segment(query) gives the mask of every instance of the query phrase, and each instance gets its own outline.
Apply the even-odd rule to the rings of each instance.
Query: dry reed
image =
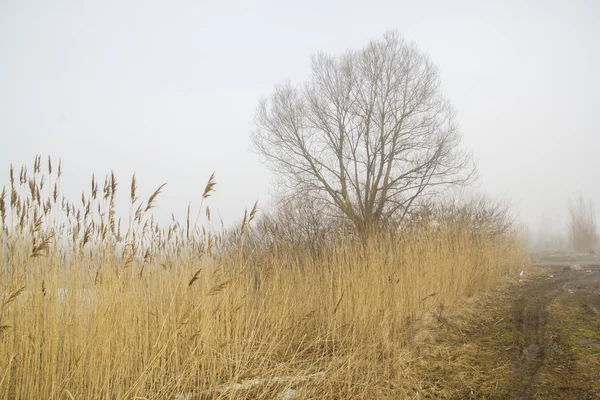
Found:
[[[36,157],[33,174],[23,167],[18,181],[10,168],[10,187],[0,195],[0,259],[3,266],[0,279],[0,399],[62,399],[278,398],[293,386],[296,398],[419,398],[408,349],[410,325],[429,313],[451,308],[465,298],[494,285],[500,277],[523,265],[524,255],[519,241],[510,233],[496,235],[477,232],[458,222],[412,227],[395,239],[382,234],[360,244],[340,235],[318,258],[306,256],[300,249],[281,247],[250,254],[242,249],[233,255],[219,250],[225,237],[200,228],[188,220],[183,228],[175,219],[168,227],[158,226],[149,213],[164,186],[160,186],[144,204],[137,196],[135,175],[131,183],[131,214],[124,234],[114,209],[117,181],[113,173],[107,176],[101,195],[95,178],[89,195],[83,195],[80,206],[60,197],[61,164],[55,172],[49,159],[47,176],[41,170],[41,157]],[[266,383],[243,390],[216,390],[230,383],[264,378]],[[257,204],[244,217],[239,235],[248,230],[257,212]],[[315,376],[306,381],[271,379],[278,376]],[[215,185],[213,174],[201,199],[207,198]],[[48,185],[48,196],[44,198],[43,186]]]

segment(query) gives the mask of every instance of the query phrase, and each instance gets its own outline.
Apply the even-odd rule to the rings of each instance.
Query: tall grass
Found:
[[[139,200],[134,176],[130,185],[131,214],[124,224],[115,213],[115,200],[118,184],[114,173],[107,176],[102,186],[93,178],[91,189],[77,205],[60,197],[60,169],[37,158],[32,173],[23,168],[18,176],[11,167],[11,181],[1,198],[0,262],[2,266],[0,296],[0,399],[133,399],[280,398],[293,387],[298,398],[394,398],[418,395],[407,348],[411,338],[411,324],[429,313],[451,308],[465,297],[487,289],[525,261],[519,240],[510,233],[475,232],[469,225],[458,222],[414,225],[395,238],[380,234],[361,244],[342,234],[317,257],[309,257],[299,248],[280,246],[261,251],[244,251],[243,239],[236,251],[223,251],[224,236],[199,225],[198,220],[210,218],[210,210],[202,203],[195,219],[190,208],[186,222],[160,227],[150,213],[162,186],[144,201]],[[243,238],[256,214],[256,207],[245,216],[237,234]],[[203,200],[210,196],[215,184],[213,175],[205,188]],[[223,385],[254,379],[245,389]]]

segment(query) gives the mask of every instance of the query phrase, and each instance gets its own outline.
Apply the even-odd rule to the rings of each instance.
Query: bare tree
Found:
[[[597,237],[597,226],[593,204],[590,199],[587,202],[581,194],[575,202],[569,204],[568,226],[569,234],[569,239],[574,250],[581,252],[591,252],[596,244]]]
[[[261,101],[256,114],[257,129],[252,136],[254,149],[264,157],[288,195],[307,192],[325,199],[331,207],[349,219],[359,231],[365,232],[391,218],[402,219],[418,201],[442,193],[451,186],[468,184],[475,179],[475,169],[471,154],[462,149],[453,108],[440,92],[439,72],[426,55],[394,31],[358,51],[349,51],[340,56],[318,54],[312,58],[310,79],[303,85],[295,86],[289,83],[277,86],[271,96]]]

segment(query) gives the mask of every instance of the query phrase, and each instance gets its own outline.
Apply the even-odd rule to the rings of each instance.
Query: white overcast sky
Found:
[[[254,111],[261,96],[268,95],[276,83],[289,79],[298,82],[308,77],[310,55],[318,51],[337,53],[362,46],[394,28],[425,50],[440,68],[445,94],[455,106],[466,143],[478,160],[481,190],[514,202],[524,221],[535,225],[543,215],[554,219],[563,214],[568,200],[581,192],[600,205],[600,21],[600,1],[356,1],[146,1],[51,1],[1,0],[0,5],[0,151],[1,184],[8,182],[8,164],[30,164],[37,153],[63,159],[65,193],[78,197],[94,172],[102,176],[113,169],[121,182],[121,197],[126,201],[130,175],[136,171],[144,197],[162,182],[169,182],[159,202],[159,216],[172,211],[182,218],[188,201],[197,206],[207,177],[216,170],[218,191],[208,204],[231,224],[257,199],[267,204],[271,179],[267,170],[248,149]]]

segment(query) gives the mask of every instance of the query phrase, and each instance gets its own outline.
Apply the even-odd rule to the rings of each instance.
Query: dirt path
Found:
[[[521,296],[514,301],[512,307],[512,322],[518,338],[517,345],[518,352],[513,352],[513,375],[508,387],[514,399],[526,399],[532,397],[535,387],[535,378],[546,357],[547,351],[545,340],[545,331],[548,320],[548,303],[559,294],[554,285],[550,288],[542,285],[533,296],[531,292]]]
[[[512,303],[512,322],[517,340],[515,351],[511,352],[513,369],[513,373],[507,387],[510,398],[519,399],[550,398],[599,399],[600,392],[586,382],[580,382],[581,371],[577,371],[580,363],[583,368],[588,363],[587,357],[598,359],[599,353],[584,352],[583,359],[576,360],[583,349],[579,339],[598,339],[593,337],[584,338],[582,326],[588,326],[595,330],[598,316],[588,312],[587,300],[595,291],[599,292],[600,272],[573,271],[569,270],[557,271],[555,266],[552,276],[540,277],[529,284]],[[581,325],[572,320],[578,316],[583,317]],[[600,342],[595,341],[596,350],[600,349]],[[577,372],[580,376],[573,376]]]
[[[570,260],[562,261],[550,260],[551,267],[542,267],[542,261],[522,278],[475,302],[463,316],[440,318],[440,338],[435,345],[421,345],[422,360],[429,360],[418,367],[428,383],[422,393],[427,398],[480,399],[600,399],[600,265],[577,263]]]

